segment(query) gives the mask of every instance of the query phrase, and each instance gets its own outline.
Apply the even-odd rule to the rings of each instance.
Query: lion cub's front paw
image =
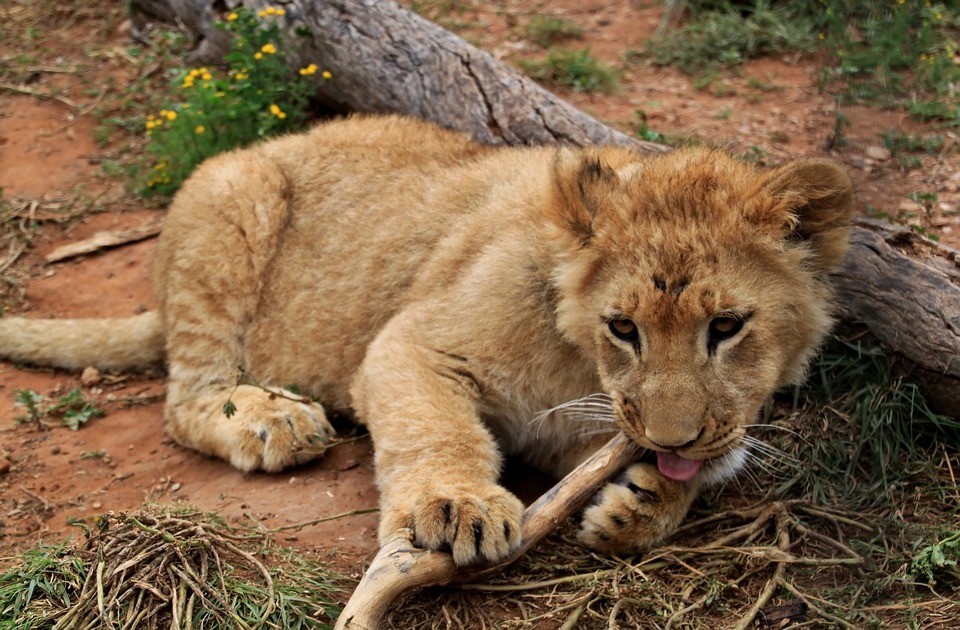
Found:
[[[449,549],[457,565],[465,565],[481,561],[495,562],[503,558],[519,544],[522,518],[524,507],[520,500],[498,485],[488,484],[475,486],[437,486],[420,489],[411,509],[386,509],[381,522],[381,539],[387,538],[400,527],[413,525],[415,543],[421,547],[434,550]]]
[[[335,431],[326,418],[323,408],[319,405],[285,390],[278,389],[266,391],[258,387],[241,384],[229,399],[235,408],[233,415],[225,419],[231,443],[228,447],[229,460],[234,467],[247,471],[260,469],[273,472],[314,459],[324,452]]]
[[[609,553],[630,553],[644,550],[660,542],[676,529],[686,514],[695,495],[691,487],[683,482],[672,481],[660,475],[655,466],[647,464],[635,464],[627,469],[616,482],[607,484],[598,494],[594,503],[584,511],[579,539],[592,548]]]

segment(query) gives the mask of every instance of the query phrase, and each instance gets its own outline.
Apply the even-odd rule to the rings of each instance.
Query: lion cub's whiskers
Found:
[[[799,464],[797,459],[785,452],[753,436],[743,435],[740,441],[746,446],[745,453],[748,462],[761,470],[767,475],[774,477],[784,477],[786,473],[772,462],[783,462],[790,468],[796,468]],[[750,471],[749,475],[756,481],[754,474]]]
[[[786,427],[780,425],[767,423],[754,423],[750,424],[744,425],[744,429],[771,429],[785,432],[796,438],[808,443],[809,444],[808,440],[798,432]]]
[[[539,436],[540,430],[547,418],[557,415],[569,420],[584,422],[604,422],[611,423],[615,422],[612,399],[609,395],[602,393],[595,393],[584,397],[565,402],[555,407],[539,412],[530,420],[530,424],[537,424],[537,435]]]

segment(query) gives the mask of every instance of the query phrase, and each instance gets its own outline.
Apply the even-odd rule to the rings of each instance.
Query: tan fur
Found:
[[[275,389],[244,385],[234,391],[238,366],[272,388],[293,384],[329,408],[353,408],[372,434],[382,500],[381,535],[412,525],[422,546],[451,549],[458,563],[500,558],[518,541],[522,504],[497,483],[503,455],[516,453],[553,474],[565,474],[619,427],[645,447],[709,463],[688,483],[666,478],[650,460],[636,463],[585,512],[582,538],[600,548],[621,552],[654,544],[678,525],[700,486],[730,475],[739,464],[743,436],[766,398],[780,385],[797,381],[830,323],[828,274],[842,262],[852,204],[850,182],[838,168],[823,161],[802,161],[764,172],[714,151],[688,150],[650,159],[620,149],[490,148],[414,119],[352,118],[211,159],[201,166],[174,199],[161,237],[154,270],[160,314],[106,324],[0,320],[0,351],[13,358],[69,366],[133,367],[159,358],[162,339],[170,374],[165,420],[171,436],[184,445],[228,460],[241,469],[278,470],[315,456],[332,432],[320,406]],[[537,413],[600,391],[610,396],[609,423],[589,411]],[[745,320],[739,333],[718,342],[710,322],[732,314]],[[613,336],[611,319],[635,323],[637,344]],[[231,395],[237,411],[228,419],[222,407]]]

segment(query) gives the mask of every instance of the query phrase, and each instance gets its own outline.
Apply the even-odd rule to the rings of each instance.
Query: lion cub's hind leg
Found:
[[[198,396],[168,407],[168,431],[180,443],[205,453],[223,458],[240,470],[249,471],[255,470],[276,471],[311,460],[324,452],[334,432],[320,405],[286,390],[248,385],[240,385],[235,388],[214,387]]]
[[[697,493],[690,483],[671,480],[663,476],[653,464],[640,463],[628,467],[617,481],[607,484],[597,495],[593,504],[584,511],[579,538],[589,546],[600,551],[625,554],[645,550],[661,542],[677,528],[687,513]]]
[[[165,416],[168,433],[180,444],[226,460],[239,469],[276,471],[317,457],[334,433],[321,406],[284,390],[237,383],[238,365],[254,375],[268,372],[267,366],[245,364],[249,325],[257,316],[257,307],[270,265],[277,252],[280,235],[289,221],[287,180],[280,169],[248,152],[222,155],[205,163],[179,192],[165,224],[157,256],[157,286],[163,314],[169,372]]]

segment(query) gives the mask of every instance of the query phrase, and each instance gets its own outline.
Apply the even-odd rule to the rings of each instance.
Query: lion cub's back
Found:
[[[477,198],[489,194],[489,167],[473,168],[495,149],[472,143],[463,136],[410,118],[357,118],[322,125],[305,134],[290,136],[211,160],[200,168],[172,205],[158,256],[157,282],[161,305],[167,292],[194,290],[188,286],[167,287],[166,272],[174,257],[192,256],[198,273],[225,266],[236,268],[252,264],[257,287],[242,287],[255,292],[251,322],[246,334],[244,365],[262,382],[296,384],[334,406],[346,405],[349,379],[363,357],[366,345],[401,305],[406,291],[441,239],[454,231],[479,204]],[[242,235],[244,244],[227,242],[233,233]],[[220,229],[209,222],[222,222]]]

